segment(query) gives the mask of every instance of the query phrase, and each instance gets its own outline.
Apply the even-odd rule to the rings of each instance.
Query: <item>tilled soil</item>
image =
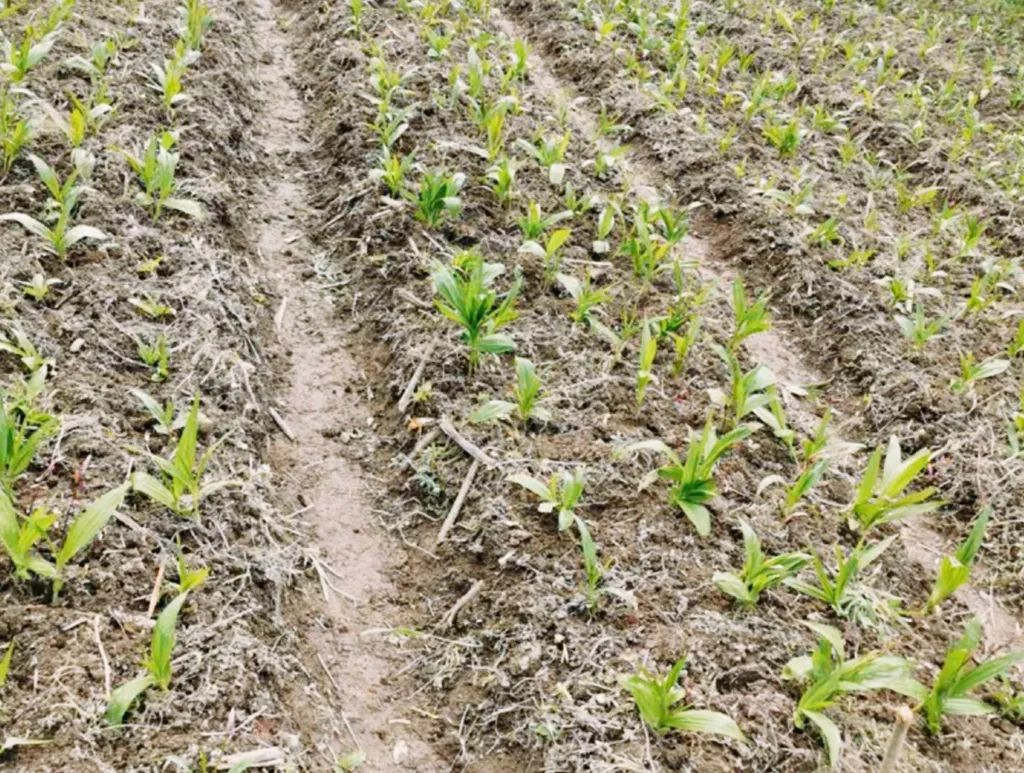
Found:
[[[200,518],[184,519],[136,494],[71,567],[61,597],[51,604],[49,583],[21,580],[0,563],[0,643],[16,640],[9,680],[0,690],[3,737],[44,741],[7,750],[2,762],[18,770],[205,770],[206,763],[329,772],[348,753],[363,752],[367,771],[816,770],[825,763],[819,738],[792,725],[799,688],[781,677],[785,663],[815,647],[808,620],[841,628],[849,655],[878,651],[910,658],[926,683],[969,618],[983,619],[987,654],[1021,645],[1020,522],[1024,476],[1001,449],[1014,379],[984,381],[970,397],[944,389],[961,349],[984,355],[1014,327],[1013,313],[975,318],[949,332],[942,345],[908,356],[877,283],[889,271],[895,226],[884,209],[877,261],[861,271],[831,271],[798,224],[735,174],[733,155],[764,175],[789,175],[743,133],[727,164],[694,116],[718,122],[717,106],[696,92],[681,114],[662,113],[621,67],[632,40],[622,30],[613,47],[600,47],[567,3],[366,6],[357,22],[348,4],[296,0],[211,3],[216,21],[184,82],[188,99],[167,113],[146,79],[173,47],[177,28],[172,6],[78,0],[53,52],[29,76],[30,96],[66,107],[65,92],[89,85],[63,63],[101,39],[122,35],[108,78],[117,109],[84,145],[98,160],[77,218],[111,235],[58,261],[11,222],[0,229],[0,332],[24,331],[50,363],[42,407],[61,416],[61,429],[14,491],[23,507],[42,502],[62,513],[57,533],[90,501],[174,446],[148,418],[131,389],[182,405],[202,394],[202,449],[220,442],[207,476],[233,483],[204,499]],[[709,414],[709,392],[727,388],[728,371],[712,347],[731,332],[730,283],[742,274],[751,296],[768,290],[774,324],[738,349],[744,371],[762,363],[775,373],[791,425],[803,439],[831,412],[829,472],[790,517],[780,517],[780,489],[763,483],[798,471],[788,448],[763,426],[718,465],[710,537],[700,538],[655,480],[638,486],[659,462],[653,455],[620,453],[629,442],[658,439],[680,451]],[[895,433],[909,451],[942,449],[922,477],[948,501],[939,514],[879,529],[895,543],[857,579],[857,605],[846,617],[784,587],[769,591],[750,610],[731,603],[710,578],[743,565],[741,517],[761,536],[765,552],[851,550],[860,537],[846,525],[847,504],[870,451]],[[469,248],[506,267],[496,288],[522,285],[509,335],[540,376],[549,420],[467,421],[489,399],[511,399],[512,358],[488,356],[468,371],[464,343],[433,305],[432,270]],[[936,737],[912,727],[900,770],[1012,770],[1024,755],[1024,733],[1007,718],[956,718]],[[590,248],[605,205],[622,215],[652,200],[691,210],[689,234],[675,247],[680,267],[638,284],[626,258]],[[171,690],[150,690],[118,729],[102,719],[110,689],[139,674],[156,613],[169,599],[178,555],[211,571],[179,619]],[[643,667],[662,673],[683,655],[686,703],[730,714],[750,739],[747,745],[690,732],[658,736],[642,723],[621,679]],[[426,170],[465,174],[458,213],[428,228],[370,172],[382,164],[376,96],[393,75],[392,101],[406,111],[391,153],[410,159],[409,190]],[[528,43],[528,70],[510,80],[517,104],[505,114],[504,147],[518,165],[512,201],[492,195],[485,139],[471,118],[472,45],[486,63],[490,87],[513,67],[513,39]],[[179,129],[181,193],[202,202],[205,219],[168,211],[157,223],[132,201],[138,185],[115,147],[138,149],[155,130]],[[616,342],[568,316],[575,303],[523,243],[518,222],[531,202],[547,215],[572,207],[560,270],[608,292],[594,317],[622,336]],[[577,513],[592,530],[604,570],[596,603],[588,603],[579,543],[508,476],[580,472],[586,485]],[[902,697],[879,691],[845,697],[833,714],[846,739],[842,770],[878,770]],[[938,557],[952,550],[984,503],[996,510],[971,587],[922,618]],[[677,366],[666,334],[641,406],[635,393],[640,321],[670,314],[703,318],[701,336]],[[43,199],[30,162],[21,157],[2,184],[5,211],[37,212]],[[565,180],[557,184],[521,146],[568,133]],[[992,240],[1008,255],[1021,240],[1016,204],[992,198]],[[135,350],[163,333],[171,346],[169,379],[156,383]],[[72,161],[61,136],[40,131],[29,149],[66,173]],[[743,18],[696,4],[703,25],[740,37],[752,34]],[[19,286],[41,272],[60,281],[41,302],[22,295]],[[24,380],[19,358],[0,351],[5,390]],[[593,160],[622,141],[631,146],[625,158],[600,171]],[[4,33],[15,38],[33,10],[2,18]],[[960,199],[982,201],[968,176],[955,179]],[[154,320],[139,311],[140,298],[174,310]],[[948,281],[959,293],[972,283],[966,263]],[[830,166],[858,208],[864,192]],[[611,112],[628,128],[599,137]],[[857,125],[879,147],[885,126]]]

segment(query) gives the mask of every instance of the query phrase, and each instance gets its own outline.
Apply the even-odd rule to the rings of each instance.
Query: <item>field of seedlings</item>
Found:
[[[1024,754],[1024,2],[1010,0],[0,0],[0,769],[23,771],[595,771],[1020,771]]]

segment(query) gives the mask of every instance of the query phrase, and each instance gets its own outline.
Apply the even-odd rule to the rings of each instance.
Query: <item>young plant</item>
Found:
[[[370,178],[383,183],[392,197],[399,197],[406,194],[406,179],[409,171],[412,167],[413,161],[412,155],[399,156],[386,147],[380,153],[380,166],[370,172]]]
[[[941,731],[946,715],[968,715],[973,716],[995,713],[997,709],[989,703],[969,696],[972,691],[995,678],[1007,673],[1016,664],[1024,662],[1024,650],[1019,650],[973,665],[969,662],[981,643],[982,629],[978,620],[974,619],[967,624],[964,635],[948,650],[942,667],[921,705],[929,732],[936,735]]]
[[[520,287],[519,280],[515,281],[502,300],[492,288],[495,279],[504,272],[504,265],[485,262],[479,253],[471,250],[458,253],[449,265],[436,262],[432,272],[434,288],[439,297],[435,301],[435,306],[447,318],[462,328],[462,340],[467,344],[470,370],[476,369],[481,354],[499,354],[514,351],[514,343],[510,337],[497,332],[516,318],[515,303]]]
[[[793,514],[799,504],[820,481],[828,467],[828,460],[822,459],[815,462],[805,465],[792,483],[787,483],[785,479],[778,475],[768,476],[759,484],[759,491],[773,484],[780,484],[784,486],[783,516],[787,518]]]
[[[7,88],[0,87],[0,153],[2,157],[0,161],[0,170],[5,175],[9,173],[15,160],[23,149],[27,146],[32,136],[32,128],[30,122],[23,118],[13,97]]]
[[[488,401],[469,417],[470,423],[487,423],[508,417],[515,414],[525,427],[531,420],[547,422],[552,419],[551,413],[540,404],[544,397],[542,385],[532,362],[524,358],[515,357],[516,383],[513,388],[514,402],[499,400]]]
[[[14,483],[29,469],[42,442],[54,434],[59,426],[57,418],[33,409],[30,402],[24,399],[17,399],[0,390],[0,491],[12,492]]]
[[[461,174],[449,175],[443,172],[424,171],[420,180],[414,202],[415,206],[414,213],[415,218],[432,228],[437,228],[447,216],[456,216],[461,209],[462,203],[459,193],[465,182],[465,175]]]
[[[713,476],[715,467],[720,459],[730,450],[752,434],[751,428],[745,425],[736,428],[722,436],[718,436],[709,417],[702,431],[698,434],[691,430],[685,460],[681,460],[679,456],[661,440],[640,441],[626,446],[621,453],[652,451],[664,455],[670,463],[656,470],[656,476],[670,481],[669,502],[679,508],[695,527],[700,537],[709,536],[711,529],[711,514],[705,504],[718,494]]]
[[[536,201],[530,201],[527,206],[527,212],[517,222],[525,240],[539,240],[547,230],[559,222],[572,217],[572,212],[567,210],[562,211],[549,215],[544,215]]]
[[[55,603],[64,583],[64,569],[67,564],[90,545],[121,506],[130,489],[130,485],[126,483],[101,496],[79,514],[72,522],[67,531],[60,549],[54,557],[52,593]]]
[[[177,133],[165,131],[150,138],[142,153],[138,157],[120,148],[119,151],[136,175],[143,188],[136,196],[137,203],[148,209],[154,221],[158,220],[166,208],[197,218],[203,217],[203,208],[197,201],[177,196],[179,184],[176,178],[176,169],[181,155],[176,151]]]
[[[20,83],[32,69],[39,65],[56,43],[58,35],[55,31],[39,37],[32,28],[27,27],[20,44],[15,44],[11,39],[4,39],[2,48],[3,60],[0,64],[0,72],[6,75],[11,83]]]
[[[580,543],[585,573],[583,591],[585,603],[589,611],[593,612],[598,606],[601,596],[607,594],[618,595],[614,589],[603,586],[604,579],[610,567],[610,563],[606,565],[600,559],[596,545],[585,522],[581,519],[576,518],[576,524],[580,539]]]
[[[69,250],[84,239],[102,240],[107,238],[106,234],[97,228],[86,225],[70,226],[71,219],[77,208],[84,186],[77,184],[78,170],[73,171],[62,184],[53,169],[44,160],[32,154],[30,158],[40,179],[50,195],[44,222],[24,213],[9,213],[0,215],[0,220],[16,222],[32,233],[44,239],[49,250],[63,260]]]
[[[851,512],[850,527],[866,533],[875,526],[890,523],[937,510],[944,504],[942,500],[932,499],[937,490],[932,486],[910,494],[903,493],[926,468],[932,459],[931,450],[923,449],[903,461],[899,441],[895,435],[890,438],[883,466],[881,445],[872,454],[856,492]]]
[[[769,330],[770,324],[767,309],[768,299],[766,295],[760,295],[753,303],[748,299],[742,278],[737,278],[732,285],[731,305],[734,319],[734,331],[728,342],[728,349],[734,353],[743,341],[752,335]]]
[[[186,101],[188,97],[183,92],[183,78],[187,68],[197,60],[199,55],[196,51],[188,49],[184,41],[180,39],[176,45],[171,58],[164,61],[163,67],[152,62],[153,80],[150,86],[161,95],[163,105],[168,114],[172,116],[174,108]]]
[[[562,532],[567,530],[577,521],[575,510],[584,491],[584,478],[582,472],[577,471],[571,474],[567,472],[552,476],[546,483],[526,474],[516,474],[509,476],[508,480],[526,489],[542,500],[537,511],[544,513],[557,512],[558,531]]]
[[[544,268],[545,281],[549,284],[555,279],[561,266],[562,259],[561,252],[562,248],[571,235],[571,229],[557,229],[549,235],[543,245],[539,242],[533,240],[527,241],[520,246],[519,251],[532,255],[540,259]]]
[[[739,575],[731,572],[715,572],[712,579],[717,588],[745,606],[752,606],[757,603],[762,592],[783,583],[786,579],[792,577],[804,567],[811,558],[808,554],[800,552],[787,553],[766,559],[762,551],[760,539],[746,520],[740,519],[740,527],[743,535],[745,560]]]
[[[51,562],[41,557],[36,550],[36,546],[39,542],[48,538],[49,531],[57,519],[57,514],[44,507],[35,508],[25,519],[20,516],[13,502],[4,490],[0,488],[0,541],[10,560],[19,579],[28,580],[33,574],[51,580],[55,575],[55,568]]]
[[[820,636],[818,645],[813,654],[791,659],[783,669],[783,678],[803,685],[803,690],[793,717],[794,726],[802,730],[810,720],[823,739],[831,767],[836,769],[840,760],[843,742],[841,730],[824,712],[835,705],[843,695],[853,692],[888,690],[919,700],[924,696],[925,688],[913,679],[911,664],[903,658],[875,653],[869,653],[849,660],[845,659],[842,633],[830,626],[808,622],[807,627]]]
[[[166,336],[161,332],[151,344],[147,343],[141,339],[136,340],[137,353],[141,362],[152,370],[150,380],[157,383],[165,381],[169,375],[169,357],[170,351]]]
[[[686,664],[686,657],[676,661],[664,678],[643,669],[623,679],[622,684],[629,691],[644,722],[656,732],[662,734],[675,730],[720,735],[745,743],[746,738],[734,720],[720,712],[693,709],[682,703],[686,693],[677,683]]]
[[[977,517],[968,535],[952,556],[943,556],[940,563],[936,580],[925,608],[925,614],[930,613],[968,582],[975,557],[981,545],[987,525],[992,515],[992,507],[985,507]]]
[[[213,25],[213,17],[205,0],[185,0],[178,8],[179,18],[179,34],[187,50],[197,52],[201,50],[204,37],[206,33]]]
[[[180,516],[199,518],[201,500],[216,491],[234,484],[234,481],[224,481],[203,485],[202,480],[208,465],[219,446],[219,442],[211,446],[202,454],[198,454],[199,414],[200,399],[196,394],[184,423],[177,445],[168,460],[150,453],[149,459],[161,472],[161,479],[140,471],[132,474],[132,488]]]
[[[161,612],[153,629],[149,655],[143,663],[146,673],[121,685],[110,693],[105,718],[110,725],[119,726],[123,723],[124,715],[144,692],[154,686],[165,692],[169,690],[172,676],[172,656],[175,643],[178,617],[192,590],[202,584],[206,577],[206,569],[190,573],[186,578],[179,578],[182,590]]]
[[[985,379],[997,376],[1005,372],[1010,367],[1010,361],[1006,359],[991,357],[977,363],[972,352],[960,356],[960,376],[951,380],[949,385],[951,390],[956,394],[963,394],[973,391],[976,382]]]
[[[570,142],[570,134],[567,132],[558,136],[537,136],[533,143],[521,138],[516,142],[516,146],[538,162],[543,168],[547,169],[549,181],[554,185],[562,185],[567,169],[564,159]]]
[[[170,436],[185,425],[186,417],[182,413],[178,413],[172,400],[167,400],[165,404],[161,404],[145,391],[133,388],[131,391],[140,401],[152,420],[157,434]]]
[[[731,411],[731,426],[736,426],[748,415],[762,409],[770,403],[771,397],[766,390],[775,384],[775,377],[767,367],[760,365],[744,373],[737,359],[730,350],[716,345],[715,350],[730,369],[731,379],[731,386],[729,394],[717,389],[711,390],[711,401],[723,408]]]
[[[785,584],[793,590],[828,604],[838,616],[845,617],[851,614],[860,600],[854,590],[854,582],[861,570],[865,569],[883,553],[895,539],[895,534],[868,548],[862,541],[846,556],[839,546],[835,546],[836,569],[832,573],[816,553],[811,556],[811,562],[818,585],[813,585],[794,578],[785,580]]]
[[[639,360],[636,373],[635,392],[637,408],[642,407],[645,397],[647,388],[651,382],[656,380],[653,371],[654,364],[657,352],[658,337],[652,331],[652,324],[645,319],[642,326],[639,354]]]
[[[611,294],[608,289],[600,287],[595,288],[592,284],[590,275],[588,272],[582,281],[572,276],[564,274],[558,274],[556,278],[577,305],[568,315],[575,323],[590,327],[594,320],[592,315],[594,310],[611,299]]]
[[[920,351],[932,339],[939,335],[949,320],[945,317],[933,319],[928,319],[921,304],[915,306],[913,317],[909,317],[902,315],[896,315],[896,320],[905,337],[910,341],[914,349]]]
[[[518,166],[516,162],[508,157],[502,156],[495,161],[488,169],[486,174],[487,186],[498,201],[504,206],[508,207],[516,196],[515,185]]]

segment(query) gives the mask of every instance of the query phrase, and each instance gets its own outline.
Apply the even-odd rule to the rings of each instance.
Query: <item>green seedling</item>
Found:
[[[780,584],[800,571],[810,560],[809,554],[798,552],[787,553],[766,559],[763,553],[760,540],[748,522],[741,518],[740,525],[743,536],[745,558],[743,566],[738,574],[730,572],[715,572],[712,579],[717,588],[745,606],[753,606],[758,602],[761,593]]]
[[[14,651],[15,642],[12,638],[6,646],[4,654],[0,661],[0,689],[6,684],[10,672],[10,668]]]
[[[4,175],[10,172],[15,160],[32,139],[32,127],[29,121],[22,117],[15,101],[8,89],[0,87],[0,153],[2,153],[2,163],[0,167]]]
[[[516,382],[513,389],[514,402],[499,400],[489,401],[476,410],[469,418],[470,423],[487,423],[506,418],[514,414],[525,426],[532,420],[547,422],[551,420],[551,413],[541,403],[544,399],[541,382],[531,361],[516,356],[515,360]]]
[[[767,308],[768,299],[766,295],[760,295],[753,303],[748,299],[742,278],[738,278],[732,283],[731,305],[734,321],[734,331],[728,342],[728,349],[734,353],[743,341],[753,335],[770,329],[770,324]]]
[[[137,353],[141,361],[152,370],[150,380],[157,383],[165,381],[169,375],[169,345],[166,337],[162,332],[154,340],[152,344],[147,343],[141,339],[136,340]]]
[[[960,356],[960,376],[951,380],[949,385],[951,390],[956,394],[963,394],[973,391],[976,382],[981,380],[995,377],[1005,372],[1010,367],[1010,360],[993,357],[988,358],[978,363],[972,353]]]
[[[929,341],[938,336],[948,323],[948,318],[944,317],[929,320],[925,315],[924,310],[918,303],[915,307],[913,316],[896,315],[896,320],[905,337],[910,341],[914,349],[920,351]]]
[[[400,197],[406,194],[407,185],[406,180],[413,163],[413,155],[402,156],[392,153],[386,146],[380,153],[380,166],[370,172],[370,178],[383,183],[392,197]]]
[[[1007,349],[1007,356],[1012,359],[1024,354],[1024,318],[1018,324],[1014,335]]]
[[[499,202],[504,206],[509,206],[516,196],[515,185],[518,166],[516,162],[508,157],[502,156],[495,161],[487,170],[486,177],[486,183],[488,188]]]
[[[44,379],[47,368],[53,362],[41,354],[36,346],[21,329],[12,327],[6,335],[0,332],[0,352],[5,352],[16,357],[28,373],[33,374],[42,371]]]
[[[506,479],[524,488],[537,496],[542,501],[537,510],[543,513],[557,512],[558,531],[563,532],[569,529],[577,520],[575,510],[583,493],[585,484],[582,472],[571,473],[565,472],[552,476],[546,483],[526,474],[513,474]]]
[[[788,517],[795,512],[799,504],[820,481],[828,467],[828,461],[823,459],[804,466],[793,483],[787,483],[785,479],[778,475],[768,476],[759,483],[759,491],[763,490],[769,486],[778,484],[784,487],[783,517]]]
[[[912,678],[912,665],[903,658],[871,653],[847,660],[844,654],[844,644],[841,633],[831,626],[806,622],[807,627],[820,636],[816,650],[810,655],[797,657],[789,661],[784,668],[782,677],[804,686],[793,717],[794,726],[802,730],[808,721],[816,728],[825,745],[830,765],[833,769],[839,766],[843,743],[841,730],[824,712],[833,707],[847,693],[886,690],[918,700],[923,697],[926,689]]]
[[[35,301],[40,302],[44,301],[50,294],[52,287],[62,284],[61,280],[54,278],[47,278],[43,273],[35,273],[29,281],[21,283],[23,294],[34,299]]]
[[[635,395],[638,410],[643,404],[648,386],[656,380],[653,370],[657,353],[658,337],[652,330],[652,324],[645,319],[642,324],[638,366],[637,367],[635,385]]]
[[[58,38],[57,32],[51,32],[39,38],[32,28],[27,27],[20,44],[16,44],[8,38],[3,41],[2,50],[3,60],[0,64],[0,71],[13,83],[18,83],[24,80],[28,73],[42,62],[52,49]]]
[[[56,433],[60,422],[54,417],[35,410],[28,400],[16,398],[0,390],[0,491],[12,492],[14,484],[31,466],[41,443]]]
[[[554,281],[561,266],[562,258],[561,249],[571,236],[571,229],[558,229],[551,233],[543,244],[532,240],[524,242],[519,248],[519,252],[529,254],[541,260],[544,270],[545,281],[549,284]]]
[[[547,170],[550,183],[554,185],[562,185],[567,169],[564,159],[569,145],[571,136],[568,131],[563,134],[556,136],[537,136],[533,142],[522,139],[518,139],[515,146],[537,161],[539,165]]]
[[[147,209],[154,220],[158,220],[165,209],[171,209],[195,218],[202,218],[204,209],[197,201],[176,196],[180,187],[175,175],[181,155],[175,150],[178,138],[176,133],[165,131],[150,138],[141,154],[136,156],[122,149],[118,149],[136,175],[143,188],[136,196],[137,203]]]
[[[140,401],[153,422],[154,428],[157,434],[169,436],[185,426],[186,416],[177,411],[172,400],[168,400],[162,405],[144,390],[132,389],[131,393]]]
[[[564,274],[557,274],[556,279],[575,302],[577,306],[568,314],[575,323],[590,327],[594,321],[593,312],[611,299],[611,294],[607,288],[596,287],[592,285],[590,274],[586,273],[582,281],[572,276]]]
[[[752,434],[751,427],[744,425],[736,428],[722,436],[718,437],[710,417],[700,433],[691,432],[685,460],[681,460],[673,450],[660,440],[648,440],[631,444],[622,449],[621,454],[644,451],[650,451],[662,454],[670,463],[656,470],[656,476],[670,481],[669,502],[679,508],[695,527],[700,536],[709,536],[711,529],[711,513],[705,505],[718,494],[713,476],[715,467],[724,455]]]
[[[129,303],[133,306],[146,317],[153,320],[158,320],[175,316],[175,312],[173,308],[154,299],[148,295],[143,298],[129,298]]]
[[[729,394],[717,389],[710,390],[712,402],[731,412],[731,425],[736,426],[747,416],[768,406],[771,401],[771,396],[766,390],[775,384],[775,377],[767,367],[760,365],[744,373],[737,359],[731,351],[716,345],[715,350],[730,369],[731,379],[731,386]]]
[[[549,215],[544,215],[536,201],[530,201],[527,207],[526,214],[517,221],[519,227],[525,240],[539,240],[547,230],[559,222],[572,217],[572,211],[565,210]]]
[[[110,103],[100,100],[89,100],[86,104],[73,95],[68,95],[72,106],[66,118],[51,105],[45,102],[41,105],[51,121],[61,132],[72,148],[80,147],[88,135],[96,130],[102,125],[103,121],[112,111],[113,107]]]
[[[894,541],[895,534],[870,547],[861,542],[848,554],[844,554],[841,548],[836,544],[834,551],[836,562],[836,571],[830,571],[816,553],[811,556],[811,562],[817,584],[813,585],[794,578],[785,580],[785,584],[793,590],[828,604],[839,617],[846,617],[853,613],[861,600],[855,589],[854,583],[860,571],[871,565]]]
[[[143,664],[146,673],[123,684],[111,692],[104,719],[111,725],[116,726],[123,724],[124,716],[139,697],[147,690],[154,686],[166,692],[170,687],[172,676],[172,656],[175,643],[178,617],[192,590],[200,585],[206,578],[205,570],[201,570],[201,576],[197,574],[191,578],[191,585],[176,596],[161,612],[153,629],[149,655]]]
[[[882,461],[883,447],[878,447],[870,458],[860,483],[857,488],[851,510],[850,527],[866,533],[875,526],[892,523],[911,517],[933,512],[943,505],[943,501],[932,498],[937,490],[932,486],[910,494],[903,493],[924,471],[932,460],[931,450],[921,449],[906,460],[902,459],[899,441],[894,435],[889,441],[883,466]]]
[[[106,493],[82,511],[72,522],[68,529],[61,547],[54,558],[53,599],[55,603],[64,582],[64,568],[74,558],[89,546],[121,506],[131,487],[127,483]]]
[[[725,736],[744,743],[746,738],[734,720],[720,712],[693,709],[683,704],[685,693],[678,683],[687,660],[683,657],[676,661],[664,678],[643,669],[623,679],[622,684],[629,691],[644,722],[656,732],[662,734],[675,730]]]
[[[986,507],[978,515],[968,535],[952,556],[943,556],[940,563],[936,580],[925,608],[925,614],[930,613],[968,582],[974,561],[983,539],[986,528],[992,514],[992,507]]]
[[[203,485],[203,478],[210,461],[218,449],[221,441],[211,446],[202,454],[198,454],[199,414],[200,400],[197,394],[186,417],[176,446],[168,460],[150,453],[148,458],[160,471],[161,475],[159,479],[144,472],[135,472],[132,477],[133,490],[143,494],[155,502],[163,505],[176,514],[184,517],[199,518],[201,501],[216,491],[236,484],[236,481],[224,481]]]
[[[1006,673],[1017,664],[1024,662],[1024,650],[1019,650],[972,665],[970,661],[981,643],[982,629],[978,620],[974,619],[967,624],[964,635],[948,650],[942,667],[923,700],[921,706],[929,732],[936,735],[941,731],[946,717],[954,715],[975,716],[996,713],[996,707],[982,700],[970,697],[969,694],[986,683]]]
[[[197,52],[201,50],[204,37],[213,24],[213,17],[205,0],[186,0],[178,7],[179,19],[179,34],[187,50]]]
[[[442,314],[462,329],[461,335],[468,348],[470,371],[478,365],[481,354],[499,354],[514,351],[514,343],[510,337],[497,331],[516,319],[515,302],[521,285],[517,279],[502,300],[492,288],[494,280],[504,272],[504,265],[485,262],[479,253],[471,250],[458,253],[449,265],[436,262],[431,275],[437,295],[435,305]]]
[[[50,195],[43,221],[24,213],[9,213],[0,215],[0,220],[16,222],[32,233],[44,239],[49,250],[62,259],[66,257],[69,250],[84,239],[103,240],[108,236],[97,228],[86,225],[70,226],[72,217],[78,206],[81,195],[85,188],[77,183],[78,171],[73,171],[62,184],[53,169],[42,159],[34,155],[29,155],[38,176]]]
[[[118,44],[112,40],[105,40],[94,45],[90,50],[88,57],[77,55],[70,57],[67,61],[68,66],[87,75],[94,84],[102,80],[106,74],[107,69],[118,53]]]
[[[603,586],[603,581],[610,567],[601,561],[598,553],[597,546],[593,539],[589,529],[582,519],[576,518],[576,524],[580,539],[580,545],[584,566],[584,580],[583,593],[586,606],[590,612],[595,611],[603,594],[621,595],[611,588]]]
[[[14,504],[6,492],[0,489],[0,542],[12,562],[16,576],[25,581],[33,575],[53,580],[55,573],[55,568],[51,562],[41,557],[35,549],[40,542],[48,539],[49,532],[57,519],[57,514],[44,507],[37,508],[24,518],[20,516]]]
[[[425,171],[421,177],[414,201],[415,206],[414,213],[416,219],[432,228],[438,227],[446,217],[456,216],[461,209],[462,203],[459,193],[465,183],[465,175],[461,174],[449,175],[443,172],[433,172]]]
[[[611,245],[609,239],[616,225],[616,221],[615,208],[608,206],[603,208],[598,218],[596,237],[593,241],[591,248],[594,253],[599,255],[608,254],[611,250]]]

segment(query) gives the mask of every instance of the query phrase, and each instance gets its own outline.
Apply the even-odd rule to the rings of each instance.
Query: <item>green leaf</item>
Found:
[[[516,407],[513,403],[501,400],[491,400],[479,407],[468,417],[468,421],[473,424],[484,424],[507,418],[512,414]]]
[[[122,504],[130,488],[130,484],[126,483],[106,493],[84,510],[72,523],[68,530],[61,548],[55,559],[58,575],[66,564],[91,543]]]
[[[181,593],[164,608],[158,618],[152,634],[150,655],[145,664],[156,685],[165,691],[169,688],[171,677],[171,658],[175,640],[175,632],[178,615],[189,595],[187,591]]]
[[[841,755],[843,743],[842,735],[838,727],[826,716],[819,712],[805,709],[801,713],[813,723],[818,730],[824,742],[827,751],[830,767],[834,768],[838,765]]]
[[[11,663],[15,644],[13,638],[7,645],[4,656],[0,660],[0,687],[4,686],[8,678]]]
[[[105,719],[110,725],[119,726],[123,724],[123,719],[125,714],[140,695],[154,684],[153,677],[148,673],[123,684],[111,692],[105,714]]]
[[[142,494],[176,512],[178,508],[173,493],[158,480],[147,473],[141,472],[134,472],[131,478],[132,490]]]
[[[670,727],[676,729],[700,733],[722,735],[746,743],[746,737],[734,720],[724,713],[705,710],[690,710],[674,710],[665,723]]]

